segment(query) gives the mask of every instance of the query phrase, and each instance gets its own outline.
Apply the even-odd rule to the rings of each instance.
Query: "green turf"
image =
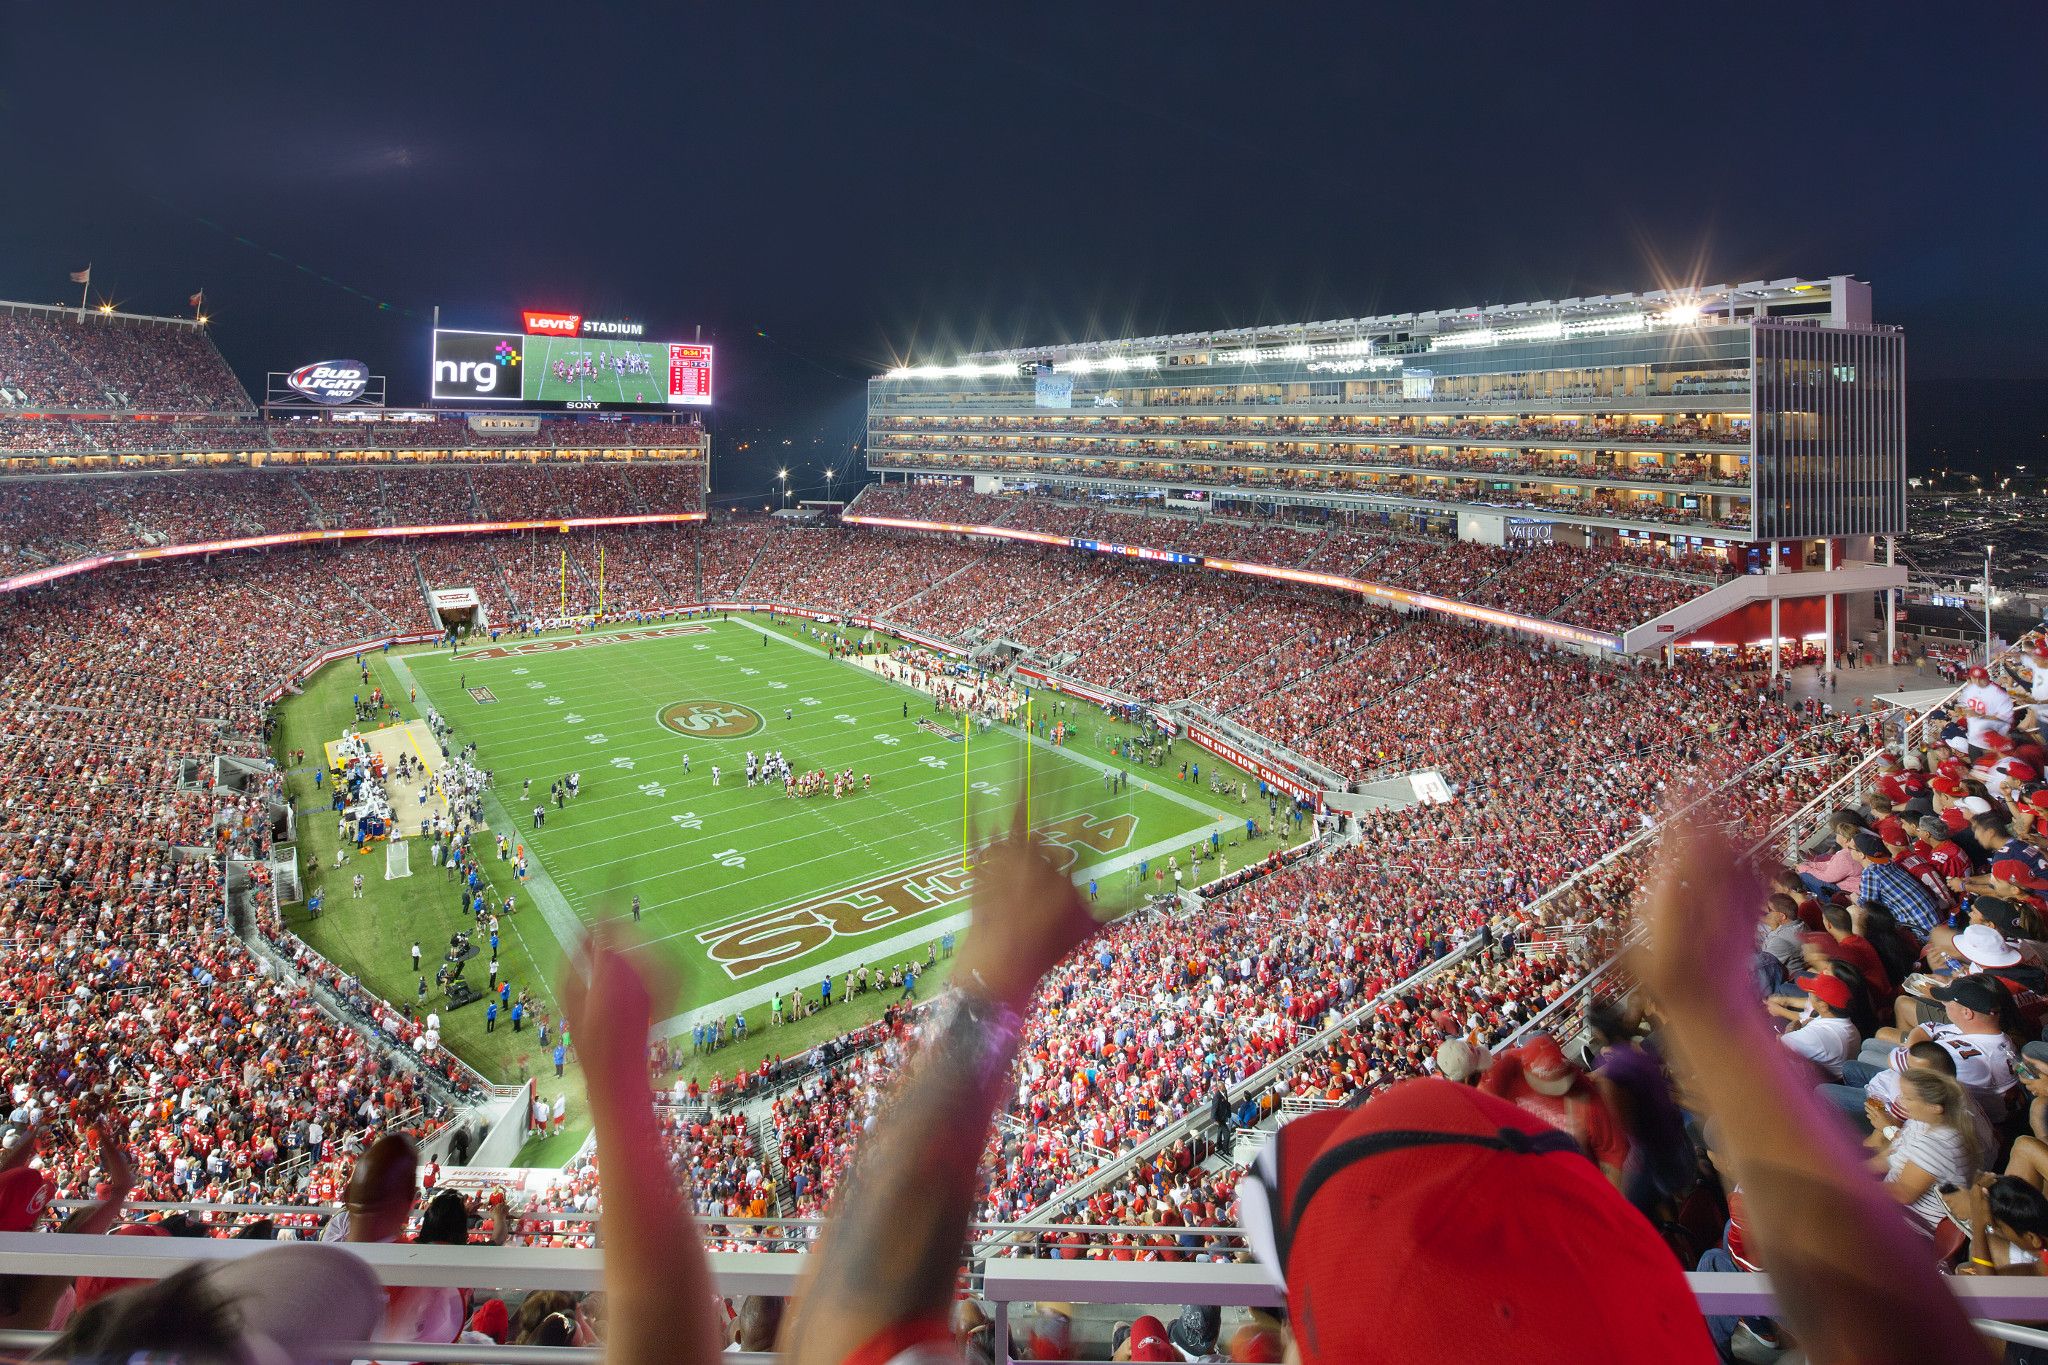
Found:
[[[609,404],[636,403],[665,406],[668,393],[668,354],[666,344],[610,338],[533,336],[526,339],[522,362],[527,401],[552,402],[593,400]],[[586,356],[598,358],[601,367],[596,375],[563,381],[554,375],[551,363],[557,358],[572,364]],[[647,364],[645,372],[621,376],[603,360],[629,355]]]
[[[926,946],[963,914],[963,809],[971,832],[1006,817],[1023,786],[1026,744],[1004,726],[954,741],[917,726],[919,717],[958,729],[923,696],[821,652],[805,624],[737,619],[704,621],[700,632],[657,637],[508,654],[419,650],[371,659],[373,678],[402,699],[416,685],[420,704],[401,703],[408,718],[431,702],[494,773],[499,800],[488,809],[493,828],[528,846],[534,879],[517,886],[509,863],[486,859],[495,898],[518,898],[500,950],[503,977],[550,1005],[564,945],[596,917],[623,917],[635,891],[644,902],[638,949],[678,982],[681,1012],[747,1010],[751,1037],[688,1069],[722,1070],[802,1049],[879,1011],[878,995],[772,1030],[766,995],[798,985],[812,999],[829,962],[838,994],[848,966],[923,960]],[[1225,844],[1243,840],[1239,803],[1138,767],[1124,793],[1104,791],[1100,732],[1129,733],[1081,705],[1069,746],[1030,745],[1031,814],[1039,825],[1064,823],[1080,879],[1095,871],[1105,911],[1135,899],[1137,858],[1180,854],[1211,829],[1236,824]],[[412,878],[385,882],[382,849],[314,879],[327,888],[327,914],[310,924],[301,907],[286,916],[296,930],[380,994],[407,1005],[417,992],[406,949],[417,936],[431,964],[460,916],[454,887],[415,844]],[[444,1032],[454,1049],[498,1080],[540,1073],[544,1095],[561,1085],[530,1033],[484,1032],[481,1005],[444,1015]],[[285,706],[279,745],[314,750],[347,722],[358,678],[343,660]],[[747,789],[742,774],[747,749],[781,749],[796,767],[872,773],[874,786],[842,798],[787,799],[779,786]],[[727,738],[688,737],[661,724],[663,709],[687,701],[753,711],[761,726]],[[581,771],[583,794],[533,830],[530,811],[569,770]],[[321,810],[302,820],[301,855],[331,864],[335,826]],[[366,872],[366,899],[352,902],[346,888],[354,870]],[[316,799],[307,774],[292,784],[302,809]],[[1271,846],[1227,848],[1234,866]],[[573,1067],[567,1081],[575,1125],[581,1100]],[[489,688],[493,702],[473,700],[468,688]]]

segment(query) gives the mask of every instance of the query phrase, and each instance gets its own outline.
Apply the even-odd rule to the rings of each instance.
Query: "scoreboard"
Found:
[[[678,407],[710,407],[713,402],[713,346],[709,344],[634,340],[595,330],[606,327],[566,314],[562,321],[580,323],[586,334],[559,335],[551,315],[528,315],[545,321],[546,328],[528,333],[434,329],[430,396],[438,403],[517,403],[527,407],[573,410],[655,410]]]
[[[709,406],[711,402],[712,382],[713,348],[708,345],[688,343],[671,343],[667,345],[668,361],[668,403],[674,405]]]

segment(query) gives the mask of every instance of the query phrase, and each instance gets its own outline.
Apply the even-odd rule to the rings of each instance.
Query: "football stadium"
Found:
[[[1171,313],[1195,330],[1064,326],[953,347],[924,319],[859,375],[747,329],[630,315],[566,264],[542,296],[583,308],[398,307],[302,266],[382,330],[294,318],[252,292],[237,324],[129,309],[70,266],[73,302],[0,302],[0,697],[5,714],[0,1332],[23,1358],[474,1362],[1211,1360],[1420,1361],[2028,1360],[2048,1357],[2048,899],[2048,632],[1994,593],[1934,594],[1908,558],[1907,333],[1856,273],[1713,281],[1644,270],[1635,290],[1298,320]],[[791,501],[788,446],[727,409],[767,405],[768,363],[843,394],[851,434]]]

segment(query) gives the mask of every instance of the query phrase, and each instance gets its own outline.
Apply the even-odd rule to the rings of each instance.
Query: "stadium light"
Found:
[[[1667,325],[1680,326],[1687,326],[1695,324],[1700,320],[1702,310],[1696,302],[1690,302],[1672,307],[1659,316],[1659,321]]]

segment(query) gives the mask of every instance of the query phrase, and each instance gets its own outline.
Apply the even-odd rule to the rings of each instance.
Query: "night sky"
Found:
[[[698,325],[720,346],[719,491],[755,493],[786,458],[796,486],[852,453],[867,376],[900,360],[948,360],[969,348],[1831,273],[1873,281],[1879,320],[1908,327],[1916,463],[2047,461],[2043,148],[2043,7],[1801,4],[1473,6],[514,4],[487,5],[9,5],[0,29],[0,298],[76,302],[65,275],[91,262],[95,294],[134,312],[176,313],[203,286],[220,347],[259,397],[263,372],[338,356],[390,375],[393,402],[423,398],[432,307],[451,325],[513,325],[521,305],[644,319],[651,337],[687,339]]]

